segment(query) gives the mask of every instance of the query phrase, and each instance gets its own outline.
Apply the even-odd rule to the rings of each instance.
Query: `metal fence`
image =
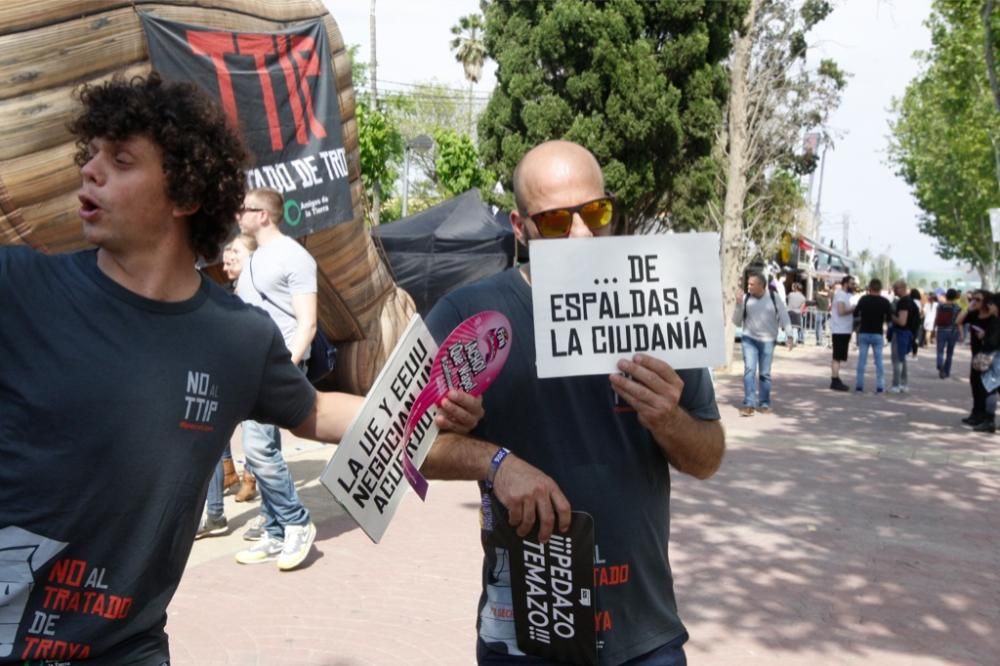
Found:
[[[829,312],[819,310],[814,306],[808,306],[804,313],[789,312],[796,335],[798,343],[812,342],[818,344],[829,346],[831,340],[828,326]],[[794,316],[798,313],[800,317]]]

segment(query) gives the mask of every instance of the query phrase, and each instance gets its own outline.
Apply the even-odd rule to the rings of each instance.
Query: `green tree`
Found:
[[[873,256],[870,250],[866,248],[858,253],[854,258],[855,262],[855,273],[859,284],[863,289],[867,289],[867,284],[873,276],[870,270],[870,266]]]
[[[391,100],[376,106],[368,87],[368,66],[356,58],[358,48],[355,44],[349,48],[352,64],[352,85],[355,92],[356,106],[355,112],[358,129],[361,176],[365,194],[365,206],[366,218],[369,225],[381,223],[383,210],[388,221],[399,218],[390,202],[404,154],[405,143],[392,110],[400,106],[398,100]]]
[[[838,106],[847,77],[832,61],[824,60],[814,72],[806,64],[807,33],[833,10],[827,0],[751,0],[729,62],[729,92],[726,122],[718,138],[717,152],[721,166],[719,184],[723,194],[710,202],[722,201],[722,205],[709,205],[713,222],[721,234],[721,265],[727,340],[731,338],[731,319],[739,277],[754,253],[769,259],[783,232],[792,228],[805,200],[797,176],[815,169],[815,154],[802,152],[802,135],[811,130],[822,134],[826,142],[832,141],[824,126],[831,111]],[[728,349],[727,364],[732,360],[732,349]]]
[[[495,179],[493,173],[482,167],[477,150],[469,137],[449,129],[442,128],[435,131],[433,136],[436,144],[436,171],[439,186],[446,196],[455,196],[475,187],[481,190],[484,200],[489,200],[490,190]]]
[[[480,80],[483,64],[487,56],[487,51],[482,36],[484,28],[483,17],[479,14],[470,14],[460,18],[458,24],[452,26],[451,31],[455,36],[450,43],[451,48],[455,53],[456,61],[462,64],[466,80],[469,81],[468,108],[468,124],[470,135],[473,130],[473,86]]]
[[[932,13],[927,22],[931,32],[931,50],[918,55],[924,67],[923,72],[909,84],[902,99],[894,100],[895,117],[891,124],[889,155],[899,174],[910,186],[921,212],[920,230],[936,239],[939,257],[968,261],[980,275],[984,288],[993,289],[997,284],[997,253],[988,218],[988,210],[1000,204],[1000,114],[995,107],[983,47],[985,30],[978,0],[935,0]],[[1000,46],[996,40],[1000,17],[993,16],[993,51]]]
[[[870,277],[880,279],[884,289],[889,289],[893,283],[903,277],[903,273],[900,268],[888,254],[882,253],[872,259]]]
[[[434,82],[414,84],[407,92],[383,93],[378,109],[373,111],[368,78],[367,64],[355,58],[357,50],[355,45],[349,49],[352,56],[352,78],[356,93],[362,178],[366,193],[368,222],[374,224],[374,195],[376,182],[383,195],[379,207],[379,220],[387,222],[399,219],[402,207],[398,184],[401,180],[407,140],[423,134],[436,138],[434,149],[426,152],[410,151],[410,167],[409,212],[413,213],[472,187],[480,187],[485,199],[490,199],[495,178],[489,171],[483,170],[478,153],[470,137],[453,129],[462,125],[465,119],[460,108],[463,92]]]
[[[356,112],[359,134],[359,145],[362,182],[368,197],[367,211],[370,225],[395,219],[386,207],[390,202],[399,174],[399,166],[404,154],[404,141],[391,115],[384,110],[370,108],[367,100],[359,100],[356,105]],[[376,186],[381,194],[379,201],[379,220],[371,214],[375,204],[373,197]],[[388,219],[383,219],[384,212]]]
[[[747,3],[700,0],[673,3],[632,0],[598,3],[581,0],[546,0],[523,2],[497,0],[484,3],[486,53],[498,63],[498,84],[479,122],[479,148],[485,162],[510,190],[513,168],[528,149],[545,140],[561,138],[576,141],[591,150],[603,167],[608,189],[619,195],[624,230],[632,230],[640,222],[674,214],[673,205],[683,190],[683,212],[695,219],[704,219],[704,207],[711,192],[711,153],[726,96],[726,75],[723,63],[730,51],[732,35],[739,25]]]

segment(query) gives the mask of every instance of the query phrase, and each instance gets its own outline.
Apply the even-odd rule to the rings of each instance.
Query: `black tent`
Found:
[[[398,284],[412,296],[421,315],[425,315],[441,296],[457,287],[497,273],[513,265],[515,240],[507,213],[495,214],[483,203],[478,189],[471,189],[463,194],[416,214],[389,224],[381,225],[372,230],[373,237],[382,249]]]

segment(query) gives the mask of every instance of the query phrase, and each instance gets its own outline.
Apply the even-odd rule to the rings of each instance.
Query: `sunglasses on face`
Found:
[[[579,214],[582,220],[591,231],[595,232],[609,225],[614,218],[615,212],[615,201],[613,195],[606,196],[574,206],[555,208],[528,215],[535,224],[542,238],[559,238],[568,236],[572,227],[574,214]]]

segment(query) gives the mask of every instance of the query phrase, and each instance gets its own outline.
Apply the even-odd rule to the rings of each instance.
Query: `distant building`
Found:
[[[921,291],[930,290],[954,288],[960,291],[979,288],[982,284],[979,274],[973,271],[965,271],[958,269],[941,271],[931,271],[911,270],[906,272],[906,278],[908,285]]]

